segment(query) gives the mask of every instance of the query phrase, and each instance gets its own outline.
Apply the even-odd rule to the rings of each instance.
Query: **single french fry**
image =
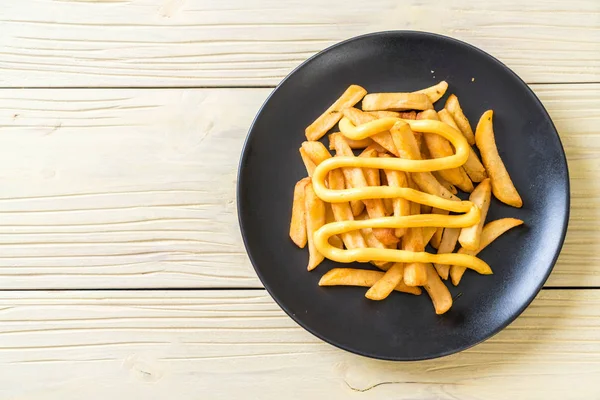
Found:
[[[363,98],[362,107],[364,111],[389,110],[397,111],[414,110],[419,110],[432,109],[433,107],[432,103],[427,95],[422,93],[372,93],[367,95]]]
[[[295,184],[293,197],[292,212],[289,235],[292,240],[298,247],[303,248],[306,246],[307,242],[306,210],[305,197],[305,188],[308,183],[310,183],[310,178],[303,178]]]
[[[377,239],[377,238],[373,233],[373,229],[371,228],[364,228],[360,230],[363,236],[364,237],[368,247],[375,248],[379,248],[383,249],[388,247],[387,246]],[[365,214],[361,214],[361,215],[355,218],[358,219],[362,219],[362,215],[364,215]],[[382,264],[382,262],[378,262],[376,265],[378,266]]]
[[[438,254],[452,253],[455,249],[458,237],[460,233],[460,229],[456,228],[444,228],[442,239],[438,248]],[[445,264],[441,264],[435,263],[434,266],[441,278],[445,280],[448,279],[448,274],[450,269],[450,265]]]
[[[426,268],[424,263],[410,263],[405,265],[403,279],[408,286],[423,286],[427,281]],[[402,245],[403,250],[418,252],[424,252],[424,247],[423,228],[408,228],[403,236]]]
[[[458,201],[461,200],[453,194],[438,182],[438,181],[431,173],[427,172],[421,172],[419,173],[411,173],[412,176],[415,182],[421,191],[447,199]]]
[[[432,227],[427,227],[423,228],[423,235],[424,239],[423,240],[426,247],[430,242],[431,240],[434,236],[437,231],[438,228]]]
[[[340,234],[342,241],[347,249],[364,248],[368,247],[365,240],[359,231],[351,231]],[[339,203],[331,203],[332,212],[336,221],[341,221],[354,220],[354,218],[349,202],[341,202]],[[334,170],[330,171],[328,179],[330,189],[335,190],[340,190],[345,189],[345,183],[342,171],[339,168]]]
[[[299,150],[301,157],[307,171],[308,177],[312,177],[313,174],[316,167],[315,163],[311,160],[309,156],[303,148],[301,147]]]
[[[344,110],[343,112],[344,116],[350,120],[354,125],[360,125],[376,120],[377,118],[356,108],[352,107]],[[394,155],[398,156],[398,152],[390,135],[389,131],[383,131],[385,132],[380,132],[370,137],[373,141],[381,146],[386,150]]]
[[[413,130],[413,134],[415,138],[416,143],[420,153],[423,153],[422,149],[427,146],[424,145],[424,143],[423,134],[420,132],[414,132]]]
[[[380,179],[379,170],[375,168],[363,168],[363,169],[368,186],[380,186],[381,184]],[[358,157],[369,158],[374,158],[378,157],[378,152],[373,147],[369,147],[362,152]]]
[[[416,111],[413,110],[409,111],[405,111],[401,112],[395,111],[367,111],[366,113],[378,119],[390,117],[394,118],[409,119],[416,119],[416,115],[417,115]]]
[[[392,111],[368,111],[367,114],[372,116],[378,119],[383,118],[391,117],[392,118],[401,118],[401,114],[400,112]]]
[[[347,139],[340,132],[329,135],[330,142],[335,149],[337,138],[342,137],[344,142],[343,149],[346,155],[351,156],[355,156],[351,149],[347,145]],[[356,216],[362,213],[365,207],[364,201],[358,200],[351,200],[350,203],[353,215]],[[362,170],[358,168],[352,168],[350,169],[344,169],[343,172],[345,179],[345,188],[353,188],[354,186],[355,180],[351,178],[352,173],[348,171]]]
[[[325,146],[321,142],[317,141],[306,141],[302,143],[302,147],[308,156],[313,162],[316,165],[318,165],[325,160],[332,157],[331,155]]]
[[[448,85],[447,81],[442,81],[437,84],[433,86],[413,92],[414,93],[422,93],[427,95],[431,102],[434,103],[444,96],[445,92],[447,91]]]
[[[359,200],[353,200],[351,201],[350,202],[351,208],[353,215],[360,215],[364,210],[365,206],[363,202]],[[347,185],[347,188],[351,188],[353,186]]]
[[[387,150],[379,144],[375,142],[372,143],[372,144],[368,146],[368,148],[372,148],[376,150],[379,154],[386,154],[387,152]],[[391,135],[390,138],[391,140]]]
[[[438,172],[440,171],[433,171],[432,173],[439,183],[451,193],[455,195],[458,193],[458,192],[455,186],[450,183],[443,178],[441,176]]]
[[[363,168],[364,175],[368,185],[371,186],[380,186],[380,177],[379,170],[374,168]],[[378,152],[373,148],[371,147],[364,150],[358,157],[378,157]],[[382,203],[384,204],[384,211],[385,209],[385,204],[382,199]],[[387,215],[385,210],[383,215]]]
[[[436,249],[438,249],[440,245],[443,233],[444,228],[441,227],[437,228],[437,229],[430,242],[432,246]],[[435,208],[433,208],[431,213],[443,215],[448,215],[449,211],[441,209]]]
[[[440,315],[445,313],[451,308],[453,300],[451,295],[447,287],[441,280],[433,266],[429,262],[426,266],[427,281],[424,287],[432,301],[436,314]]]
[[[420,152],[414,134],[406,122],[399,122],[394,125],[390,131],[392,138],[401,158],[412,159],[420,159]],[[427,193],[448,199],[457,200],[459,199],[451,193],[439,183],[433,175],[429,172],[419,172],[410,174],[415,182],[421,190]]]
[[[491,186],[490,179],[484,179],[470,195],[469,200],[480,209],[480,220],[478,224],[470,227],[462,228],[458,240],[462,247],[468,250],[475,250],[479,248],[481,235],[490,204],[491,196]]]
[[[380,279],[384,276],[384,272],[379,271],[347,268],[334,268],[323,275],[319,282],[319,286],[350,286],[371,287]],[[393,290],[417,295],[421,295],[421,289],[418,287],[410,287],[401,282]]]
[[[392,170],[384,170],[385,175],[389,186],[398,187],[408,187],[407,177],[406,173],[402,171]],[[402,216],[406,216],[410,215],[411,211],[411,202],[403,198],[396,198],[392,200],[393,208],[393,213],[395,217]],[[406,231],[406,228],[395,228],[395,235],[398,237],[402,237]],[[383,157],[391,157],[388,155],[380,155]]]
[[[386,271],[395,263],[391,262],[390,262],[383,264],[380,265],[372,264],[376,266],[381,270],[384,271]]]
[[[399,157],[407,159],[413,159],[417,160],[421,158],[420,154],[420,150],[414,134],[409,125],[406,122],[400,121],[394,125],[390,131],[394,144],[398,151]]]
[[[318,140],[328,132],[341,119],[342,115],[341,111],[345,108],[353,106],[361,100],[367,93],[365,89],[357,85],[351,85],[346,90],[331,106],[310,125],[305,129],[306,138],[313,141]]]
[[[385,198],[383,199],[385,211],[386,212],[386,216],[388,216],[392,215],[394,211],[393,206],[393,200],[388,198]]]
[[[309,272],[315,268],[323,261],[324,257],[316,248],[313,238],[314,233],[325,224],[326,215],[325,204],[315,193],[311,181],[305,185],[305,203],[306,215],[307,237],[309,256],[308,268]]]
[[[471,147],[468,159],[462,167],[473,182],[480,182],[484,179],[488,177],[485,169],[474,150]],[[460,129],[447,109],[443,109],[438,112],[439,119],[443,122],[460,131]]]
[[[342,168],[347,183],[349,181],[352,187],[364,187],[368,186],[363,169],[359,168]],[[364,199],[364,203],[370,218],[374,218],[385,217],[385,208],[381,199]],[[394,230],[391,228],[378,228],[373,230],[373,232],[380,241],[386,245],[392,245],[397,243],[398,239],[394,234]],[[334,141],[335,141],[336,155],[341,156],[347,156],[352,157],[354,154],[347,144],[343,135],[336,135]]]
[[[467,140],[467,142],[472,146],[475,142],[475,137],[473,131],[469,122],[463,112],[457,97],[453,94],[449,96],[449,97],[445,105],[445,107],[452,116],[456,124]]]
[[[503,203],[519,208],[524,204],[511,179],[498,152],[495,141],[492,120],[493,114],[493,110],[487,110],[481,117],[476,129],[476,142],[482,156],[483,163],[491,179],[492,191],[495,197]]]
[[[360,232],[366,241],[367,247],[385,249],[389,248],[381,242],[377,238],[374,234],[372,228],[365,228],[360,230]],[[383,261],[371,261],[372,264],[383,270],[388,270],[391,263]],[[369,219],[368,213],[364,212],[355,218],[357,220],[362,220]]]
[[[436,230],[429,243],[433,248],[438,249],[441,242],[441,240],[444,228],[440,227],[439,226]]]
[[[334,235],[329,238],[329,243],[333,246],[337,248],[342,249],[344,248],[344,245],[342,240],[338,235]]]
[[[328,223],[335,222],[335,218],[332,210],[332,206],[331,203],[329,203],[325,202],[326,219],[326,223]],[[342,249],[344,248],[344,245],[342,239],[337,235],[332,235],[329,239],[329,243],[333,246]]]
[[[404,268],[404,264],[400,263],[394,263],[392,267],[386,271],[384,275],[366,292],[365,297],[371,300],[382,300],[388,297],[389,295],[399,283],[403,281]]]
[[[411,215],[417,215],[421,214],[421,204],[413,202],[410,203],[411,208],[410,213],[411,211]],[[415,189],[414,186],[413,189]],[[421,229],[420,227],[419,229]]]
[[[515,218],[502,218],[504,219],[495,220],[488,223],[483,227],[479,248],[476,250],[467,250],[463,248],[458,249],[458,253],[471,255],[475,256],[501,235],[507,231],[515,227],[523,224],[523,221]],[[456,286],[460,283],[461,278],[466,270],[466,268],[462,266],[452,265],[450,272],[450,276],[453,284]]]
[[[450,156],[454,154],[454,149],[448,140],[439,135],[431,133],[424,133],[423,136],[428,150],[432,158],[442,158]],[[466,173],[462,168],[452,168],[443,170],[437,171],[440,176],[452,184],[457,186],[462,190],[468,192],[473,192],[473,185]],[[433,110],[426,110],[418,114],[417,119],[422,119],[439,120],[438,114]]]
[[[393,214],[393,200],[390,198],[384,198],[383,200],[386,213],[386,216],[389,216]],[[388,186],[388,183],[386,175],[384,170],[379,170],[380,177],[380,181],[382,186]],[[381,155],[385,157],[388,153],[381,153]],[[378,155],[380,154],[379,152]]]
[[[318,165],[329,158],[331,158],[331,155],[325,146],[320,142],[302,142],[302,148],[314,164]],[[325,222],[328,223],[335,221],[331,207],[331,204],[327,203],[325,205]],[[339,236],[334,235],[328,239],[331,245],[341,249],[345,247],[342,241]]]

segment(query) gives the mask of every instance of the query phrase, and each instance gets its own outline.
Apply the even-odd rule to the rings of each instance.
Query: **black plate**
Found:
[[[392,360],[415,360],[433,358],[457,352],[483,341],[507,326],[526,308],[544,284],[557,258],[566,232],[569,210],[569,180],[564,151],[551,119],[538,99],[520,78],[499,61],[475,47],[453,39],[428,33],[396,31],[371,34],[351,39],[324,50],[298,67],[275,89],[258,114],[250,130],[240,161],[237,199],[240,225],[247,252],[261,281],[278,304],[299,324],[318,337],[345,350],[371,357]],[[500,154],[524,202],[523,209],[510,208],[493,199],[487,221],[505,217],[521,218],[527,225],[510,230],[479,255],[493,267],[494,275],[485,277],[468,270],[458,288],[448,284],[455,299],[452,309],[444,316],[436,316],[428,295],[414,296],[396,292],[384,301],[374,302],[363,297],[366,289],[349,287],[319,287],[317,283],[323,274],[338,264],[327,260],[311,273],[306,271],[307,250],[297,248],[288,237],[294,183],[307,174],[297,151],[305,137],[303,130],[351,84],[360,84],[369,91],[414,91],[431,85],[445,79],[450,85],[448,93],[456,93],[473,128],[484,110],[493,109],[495,134]],[[436,106],[441,107],[446,102],[444,97]],[[365,263],[350,266],[365,268]]]

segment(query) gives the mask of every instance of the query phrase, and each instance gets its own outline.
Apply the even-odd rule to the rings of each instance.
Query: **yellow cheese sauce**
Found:
[[[433,120],[405,120],[398,118],[382,118],[356,127],[347,118],[343,118],[339,124],[341,133],[349,139],[360,140],[391,129],[399,120],[408,123],[413,131],[437,134],[448,140],[454,147],[456,151],[452,156],[427,160],[414,160],[397,158],[333,157],[324,161],[317,166],[313,174],[312,181],[316,195],[324,201],[334,203],[377,198],[402,198],[421,204],[462,214],[453,215],[424,214],[399,217],[385,217],[373,219],[340,221],[326,224],[314,233],[314,242],[318,251],[327,258],[341,263],[379,261],[412,263],[416,262],[458,265],[473,269],[482,274],[492,274],[491,269],[487,263],[473,256],[462,254],[434,254],[393,249],[368,248],[352,249],[339,249],[329,244],[329,238],[334,235],[363,228],[389,228],[440,227],[459,228],[472,226],[478,223],[480,218],[479,208],[471,202],[449,200],[408,188],[385,186],[373,186],[340,190],[331,190],[324,184],[330,171],[338,168],[351,167],[384,169],[411,172],[428,172],[460,167],[464,164],[469,156],[470,147],[462,133],[442,122]]]

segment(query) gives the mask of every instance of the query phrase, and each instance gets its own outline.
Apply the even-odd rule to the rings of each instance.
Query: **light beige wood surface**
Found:
[[[251,121],[271,89],[75,89],[51,90],[0,90],[0,247],[0,288],[108,288],[191,287],[261,287],[243,249],[237,222],[235,200],[235,184],[240,151]],[[600,140],[596,131],[600,125],[600,85],[532,85],[556,123],[568,156],[572,187],[572,215],[567,241],[559,262],[548,283],[552,286],[600,286],[600,266],[595,248],[600,245],[600,186],[596,177],[600,168]],[[303,132],[296,132],[300,144]]]
[[[593,0],[560,1],[556,0],[451,1],[383,0],[361,1],[335,0],[323,2],[319,0],[103,0],[3,0],[0,18],[0,86],[11,87],[33,86],[37,87],[60,86],[212,86],[275,85],[292,69],[311,55],[339,41],[368,32],[399,29],[432,31],[462,39],[496,56],[529,82],[599,82],[600,76],[600,2]]]
[[[263,290],[251,291],[209,291],[27,292],[3,292],[0,297],[0,398],[38,400],[170,399],[301,399],[312,398],[339,399],[447,399],[484,400],[525,399],[564,400],[597,399],[600,395],[600,387],[597,383],[600,376],[600,293],[595,290],[544,290],[519,319],[492,339],[462,353],[431,361],[400,363],[377,361],[350,354],[322,342],[299,327],[277,307]]]
[[[600,3],[596,0],[469,1],[399,0],[3,0],[0,5],[0,400],[225,399],[348,399],[575,400],[600,398],[600,279],[600,133]],[[560,133],[570,166],[572,203],[570,226],[563,251],[545,289],[518,320],[490,340],[464,352],[436,360],[412,363],[381,362],[346,353],[311,336],[284,314],[261,287],[242,246],[236,218],[235,189],[239,153],[251,121],[273,86],[306,58],[337,42],[359,34],[396,29],[431,31],[464,40],[496,56],[527,81],[546,106]],[[195,290],[141,290],[190,288]]]

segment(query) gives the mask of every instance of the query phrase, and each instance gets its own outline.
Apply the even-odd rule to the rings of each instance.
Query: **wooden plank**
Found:
[[[76,288],[225,286],[230,287],[258,286],[258,280],[249,265],[238,229],[235,208],[235,188],[240,151],[250,122],[269,91],[263,90],[8,90],[0,91],[0,164],[1,197],[0,204],[0,287],[41,288]]]
[[[392,398],[397,399],[570,399],[597,398],[600,392],[597,382],[600,372],[600,292],[592,290],[544,290],[519,319],[495,337],[465,352],[435,360],[406,363],[383,362],[353,355],[323,343],[299,327],[277,307],[264,291],[217,291],[23,292],[0,292],[0,397],[4,399],[104,400],[108,398],[191,399],[205,398],[216,399],[250,398],[271,399],[305,399],[318,392],[319,398],[345,399],[354,394],[366,399]]]
[[[326,10],[320,0],[275,1],[271,0],[166,0],[106,0],[100,1],[4,0],[0,17],[0,86],[12,87],[178,86],[208,86],[275,85],[292,69],[313,54],[335,43],[357,35],[377,31],[399,29],[431,31],[464,40],[496,56],[529,82],[600,82],[600,3],[595,0],[552,1],[544,0],[479,1],[461,0],[446,2],[431,0],[403,2],[392,0],[355,1],[341,0],[328,1]]]
[[[1,90],[0,98],[0,289],[46,288],[261,287],[245,253],[238,230],[235,202],[235,183],[240,150],[252,118],[270,91],[266,89],[125,90],[107,89],[97,90],[65,89],[61,90]],[[595,250],[600,244],[600,183],[596,178],[600,171],[600,85],[535,85],[534,89],[548,108],[559,130],[568,155],[572,185],[572,216],[566,245],[548,284],[552,286],[600,286],[600,259]]]

